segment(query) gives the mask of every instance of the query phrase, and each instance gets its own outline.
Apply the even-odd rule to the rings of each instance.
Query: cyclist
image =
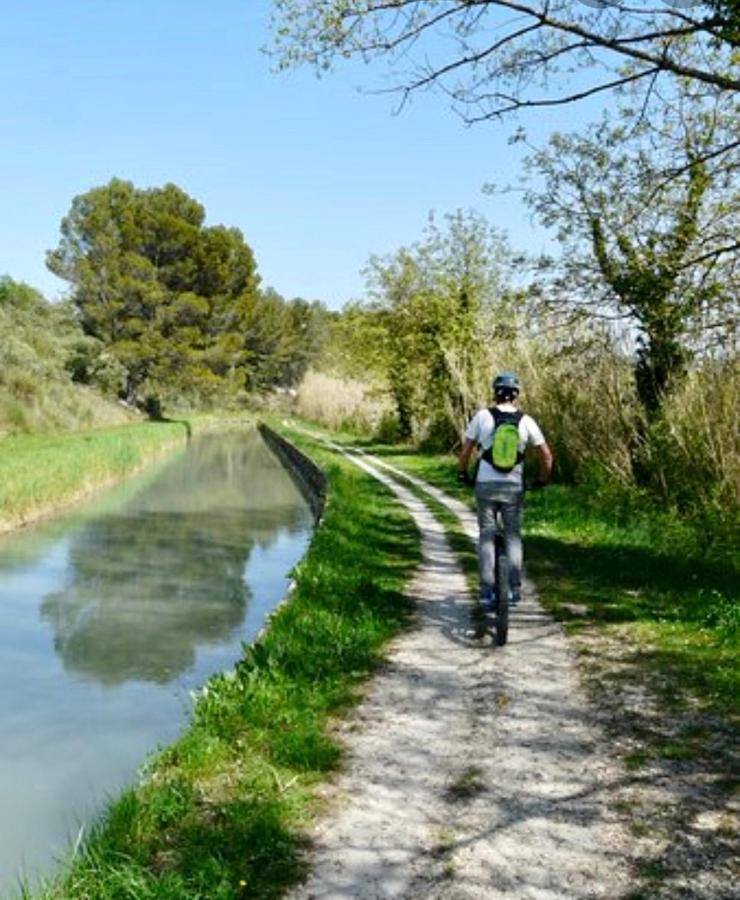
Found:
[[[478,554],[480,597],[483,608],[490,610],[495,607],[494,588],[494,574],[495,556],[494,546],[496,508],[501,509],[503,524],[505,548],[509,560],[511,593],[510,605],[515,606],[521,598],[521,573],[523,556],[521,534],[522,505],[524,489],[523,475],[525,450],[529,447],[536,448],[539,461],[539,477],[534,486],[544,486],[549,480],[552,468],[552,454],[537,423],[518,409],[520,382],[518,376],[510,371],[497,374],[492,384],[496,404],[489,409],[482,409],[472,418],[465,431],[465,440],[459,456],[458,480],[469,484],[468,463],[474,448],[479,445],[482,452],[475,479],[475,492],[480,533]],[[514,426],[518,432],[511,467],[498,465],[493,458],[494,433],[504,425]]]

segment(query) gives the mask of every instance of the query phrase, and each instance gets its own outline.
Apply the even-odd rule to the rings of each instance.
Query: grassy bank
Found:
[[[354,702],[361,682],[380,663],[385,642],[406,623],[411,609],[401,590],[419,559],[419,538],[411,519],[375,481],[338,457],[308,445],[312,456],[324,467],[330,481],[324,521],[295,573],[296,585],[289,602],[278,609],[265,636],[245,653],[232,674],[213,678],[199,696],[186,734],[152,761],[144,781],[114,803],[63,876],[34,895],[49,900],[127,898],[168,900],[278,897],[302,873],[303,829],[317,805],[312,790],[339,763],[341,750],[331,735],[331,718]]]
[[[83,498],[95,490],[136,470],[178,443],[184,443],[192,432],[214,427],[215,421],[202,416],[192,421],[164,422],[141,422],[117,427],[72,433],[17,435],[0,440],[0,532],[34,520]]]

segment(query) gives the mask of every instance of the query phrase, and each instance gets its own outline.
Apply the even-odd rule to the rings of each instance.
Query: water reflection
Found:
[[[55,649],[62,658],[65,669],[111,685],[134,679],[166,684],[194,664],[197,646],[226,642],[242,624],[250,591],[244,581],[244,570],[255,542],[268,547],[280,527],[305,527],[305,515],[283,470],[274,466],[259,437],[251,433],[248,439],[235,442],[214,436],[196,441],[190,451],[121,511],[89,524],[74,536],[68,552],[68,584],[44,597],[40,614],[53,628]]]
[[[62,854],[82,821],[89,821],[106,795],[131,781],[149,751],[177,736],[189,708],[188,691],[202,684],[211,673],[233,666],[243,641],[252,639],[285,589],[289,570],[304,553],[312,525],[312,515],[291,479],[254,431],[194,439],[187,448],[162,467],[107,494],[83,511],[0,539],[0,894],[10,886],[23,863],[30,873]]]
[[[61,655],[65,669],[96,678],[107,685],[135,679],[165,683],[194,664],[197,644],[226,641],[243,620],[248,592],[242,576],[253,542],[244,540],[249,525],[244,515],[194,517],[160,512],[136,516],[110,517],[94,528],[86,528],[76,539],[68,554],[73,579],[63,590],[48,594],[41,605],[41,615],[53,628],[55,650]]]

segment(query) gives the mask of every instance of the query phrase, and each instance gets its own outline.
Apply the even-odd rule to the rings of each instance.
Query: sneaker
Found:
[[[510,607],[516,607],[519,603],[521,599],[521,592],[518,590],[512,590],[510,595],[510,599],[509,603]]]

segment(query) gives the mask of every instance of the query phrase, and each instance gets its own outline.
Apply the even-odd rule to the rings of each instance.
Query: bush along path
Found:
[[[477,636],[465,577],[443,529],[422,500],[381,470],[382,462],[355,454],[354,462],[390,488],[413,516],[422,535],[422,564],[407,589],[417,606],[416,627],[394,640],[387,666],[373,682],[355,715],[340,730],[348,751],[348,767],[330,791],[330,810],[315,829],[310,878],[292,896],[296,898],[540,898],[549,900],[624,896],[628,891],[627,839],[616,817],[614,798],[620,787],[620,770],[612,761],[576,676],[574,659],[562,631],[537,603],[531,584],[526,585],[527,598],[513,617],[508,646],[499,649]],[[440,492],[436,497],[452,507],[472,535],[477,530],[469,510]]]

